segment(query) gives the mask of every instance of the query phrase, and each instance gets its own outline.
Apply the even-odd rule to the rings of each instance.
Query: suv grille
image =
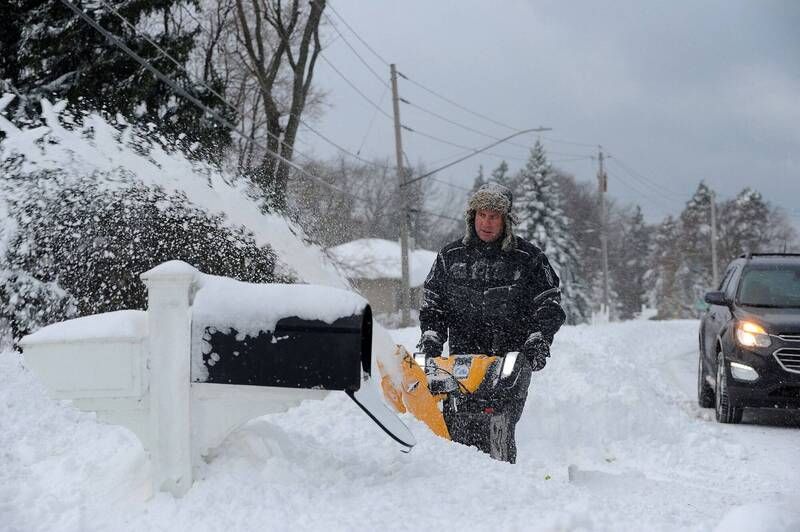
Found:
[[[784,341],[791,342],[800,342],[800,335],[778,335],[779,338]]]
[[[775,351],[773,355],[784,370],[794,373],[800,373],[800,348],[783,348]]]

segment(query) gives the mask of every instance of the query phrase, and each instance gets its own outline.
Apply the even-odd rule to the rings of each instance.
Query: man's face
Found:
[[[498,239],[504,231],[504,224],[503,217],[499,212],[490,210],[477,210],[475,217],[475,230],[479,238],[485,242],[492,242]]]

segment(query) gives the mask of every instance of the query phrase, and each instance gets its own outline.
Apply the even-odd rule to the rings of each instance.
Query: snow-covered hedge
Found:
[[[256,246],[252,233],[243,229],[226,227],[222,215],[210,214],[192,205],[183,194],[137,184],[110,190],[102,186],[94,175],[76,179],[57,173],[42,172],[3,183],[3,192],[9,197],[8,210],[17,229],[10,239],[3,262],[6,273],[0,277],[0,293],[9,298],[0,317],[8,322],[15,339],[50,322],[75,316],[126,309],[145,309],[147,293],[137,275],[167,260],[181,259],[206,272],[251,282],[275,282],[275,255],[269,246]]]

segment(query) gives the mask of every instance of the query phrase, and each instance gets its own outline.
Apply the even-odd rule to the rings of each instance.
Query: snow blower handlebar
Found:
[[[429,357],[422,353],[414,353],[414,361],[424,369],[431,394],[454,394],[462,396],[489,396],[514,387],[524,366],[525,359],[517,350],[500,355],[472,354],[452,354],[448,356]]]

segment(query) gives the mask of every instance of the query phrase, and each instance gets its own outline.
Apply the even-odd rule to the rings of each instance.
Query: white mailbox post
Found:
[[[200,273],[190,265],[172,260],[141,275],[148,289],[148,311],[121,311],[69,320],[46,327],[22,340],[25,364],[41,379],[53,399],[71,399],[80,410],[97,412],[99,420],[127,427],[138,436],[150,457],[153,491],[164,490],[181,497],[192,486],[194,468],[208,451],[219,445],[230,432],[249,420],[262,415],[285,411],[305,400],[325,398],[327,391],[195,383],[190,380],[191,306]]]
[[[192,484],[191,436],[191,391],[190,367],[191,325],[190,298],[197,271],[185,263],[173,262],[161,265],[141,275],[148,289],[148,348],[150,355],[150,387],[151,407],[150,411],[151,457],[154,487],[180,495],[186,492]]]
[[[314,378],[327,382],[324,372],[313,373],[306,362],[293,362],[295,353],[289,352],[288,369],[291,373],[293,363],[300,366],[294,386],[281,384],[232,384],[208,381],[208,376],[193,375],[219,363],[219,354],[202,352],[205,319],[229,319],[230,326],[255,327],[255,334],[273,331],[276,335],[268,345],[276,344],[289,336],[277,337],[277,316],[304,318],[318,324],[323,334],[336,334],[343,327],[326,329],[324,323],[333,323],[367,305],[358,295],[327,287],[249,284],[205,275],[182,261],[170,261],[140,275],[148,290],[148,311],[126,310],[84,317],[50,325],[21,340],[25,363],[41,379],[53,399],[69,399],[81,410],[96,412],[99,420],[124,426],[137,434],[150,458],[153,491],[164,490],[180,497],[191,488],[200,459],[223,441],[230,432],[254,417],[285,411],[307,399],[321,400],[330,392],[312,383]],[[407,451],[415,444],[413,435],[379,398],[368,368],[363,369],[353,365],[360,388],[346,388],[348,395]],[[345,351],[351,362],[353,354],[369,361],[372,353],[393,348],[387,334],[381,329],[372,334],[370,313],[366,306],[365,323],[369,324],[371,343],[364,346],[359,330],[343,329],[358,340],[360,352]],[[338,369],[335,348],[315,344],[318,363],[329,368]],[[261,350],[249,355],[270,363],[270,354]],[[225,361],[235,369],[240,352],[236,351]],[[196,295],[205,295],[206,307],[198,311]]]

